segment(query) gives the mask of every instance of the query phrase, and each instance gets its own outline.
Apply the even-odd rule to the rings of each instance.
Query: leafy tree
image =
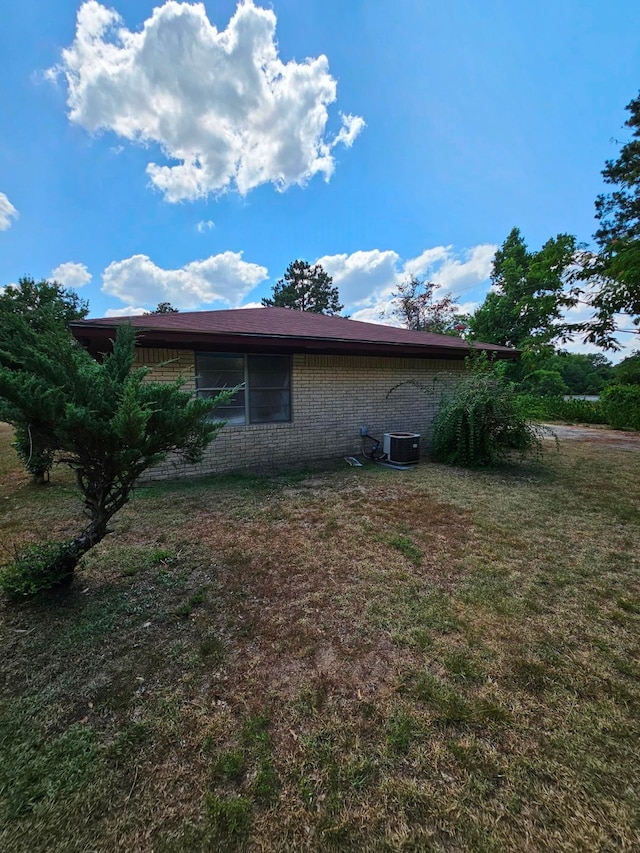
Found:
[[[81,299],[73,290],[65,288],[55,281],[42,280],[37,282],[32,277],[21,277],[16,285],[8,285],[0,295],[0,336],[4,323],[4,318],[9,314],[21,315],[33,329],[38,330],[43,323],[47,324],[51,320],[55,321],[60,327],[65,328],[72,322],[84,318],[88,313],[88,302]]]
[[[332,279],[320,265],[311,266],[307,261],[296,260],[288,265],[284,278],[279,280],[272,289],[272,298],[262,298],[262,305],[268,307],[285,307],[297,310],[333,315],[339,314],[343,310],[343,305],[339,303],[339,297],[338,288],[332,285]]]
[[[439,300],[434,300],[434,292],[441,287],[433,282],[412,277],[399,285],[398,291],[391,295],[391,310],[383,313],[383,317],[390,315],[398,319],[407,329],[459,336],[466,326],[465,320],[457,312],[456,300],[450,294],[446,294]]]
[[[59,283],[43,280],[36,282],[32,277],[22,277],[16,285],[9,285],[0,295],[0,350],[8,350],[13,344],[13,318],[21,318],[31,332],[39,333],[55,329],[63,337],[70,322],[84,318],[88,312],[88,302],[79,298],[74,291],[62,287]],[[35,482],[44,483],[53,462],[53,453],[46,445],[46,438],[39,430],[36,419],[22,419],[16,414],[13,422],[16,430],[14,445],[27,470],[32,474]]]
[[[166,302],[160,302],[154,310],[147,313],[154,314],[158,314],[179,313],[179,309],[175,308],[170,302],[164,301]]]
[[[529,251],[518,228],[513,228],[500,249],[496,252],[491,276],[492,288],[484,302],[469,319],[472,339],[519,348],[536,357],[551,354],[554,341],[567,340],[572,327],[562,318],[566,308],[574,306],[578,300],[575,290],[567,287],[568,274],[575,261],[577,247],[575,237],[563,233],[547,241],[538,252]]]
[[[602,389],[614,379],[614,368],[603,354],[586,354],[565,352],[559,351],[548,357],[538,360],[534,369],[523,376],[521,386],[525,392],[541,393],[541,385],[543,374],[548,373],[558,374],[562,384],[557,384],[557,379],[553,380],[557,385],[557,394],[599,394]],[[542,383],[547,389],[545,393],[553,393],[551,381]]]
[[[616,382],[620,384],[636,385],[640,385],[640,351],[637,351],[619,363],[613,370]]]
[[[81,556],[110,532],[108,525],[114,514],[126,504],[136,481],[144,471],[172,453],[194,463],[224,424],[206,419],[218,403],[229,398],[233,392],[228,392],[215,399],[194,399],[176,383],[145,382],[147,369],[134,369],[135,333],[130,325],[120,325],[112,351],[100,362],[94,360],[72,337],[52,322],[36,332],[21,316],[12,315],[5,331],[5,343],[0,352],[0,418],[19,427],[25,423],[33,424],[48,450],[75,472],[77,486],[82,493],[88,524],[68,545],[66,568],[69,575]]]
[[[569,389],[559,371],[541,368],[534,371],[527,377],[527,381],[524,387],[531,392],[540,396],[562,396],[568,393]]]
[[[554,355],[548,368],[558,370],[569,389],[567,393],[576,394],[597,394],[608,384],[613,381],[614,371],[611,362],[601,353],[587,354],[562,352]]]
[[[594,318],[586,325],[587,340],[609,349],[620,349],[614,337],[616,330],[615,314],[625,314],[631,317],[634,325],[640,327],[640,94],[625,107],[631,113],[624,125],[632,130],[632,139],[623,146],[617,159],[607,161],[602,172],[605,183],[615,187],[611,193],[600,195],[596,201],[596,217],[601,225],[593,236],[600,248],[599,255],[591,257],[580,277],[591,282],[595,290],[590,300],[595,310]]]

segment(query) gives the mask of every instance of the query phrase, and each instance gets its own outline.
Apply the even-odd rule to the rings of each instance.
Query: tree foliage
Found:
[[[84,318],[88,312],[88,303],[71,290],[63,288],[59,283],[42,280],[37,282],[31,277],[22,277],[16,285],[9,285],[0,296],[0,350],[6,353],[4,360],[0,353],[0,365],[15,365],[12,353],[20,352],[15,341],[19,334],[16,330],[24,325],[29,333],[53,335],[69,338],[67,329],[70,322]],[[37,425],[37,419],[29,418],[21,419],[18,411],[13,411],[13,422],[16,431],[15,446],[18,454],[36,482],[44,482],[53,462],[53,452]],[[2,416],[2,401],[0,401],[0,420]],[[16,328],[16,319],[20,320]]]
[[[617,429],[633,430],[640,431],[640,386],[634,384],[624,385],[609,386],[601,396],[601,404],[608,424]]]
[[[472,339],[518,348],[536,355],[552,353],[554,341],[566,341],[572,328],[564,318],[564,311],[577,303],[576,291],[567,285],[568,274],[575,260],[577,247],[575,238],[567,234],[560,234],[546,242],[539,251],[529,251],[518,228],[513,228],[500,249],[496,252],[491,276],[492,288],[484,302],[469,319]]]
[[[557,352],[549,356],[538,360],[534,369],[523,376],[521,384],[523,391],[528,392],[541,393],[540,382],[544,373],[554,373],[559,377],[564,387],[557,386],[557,394],[593,395],[598,394],[608,384],[614,381],[615,371],[609,360],[602,354],[589,354],[562,352]],[[546,387],[546,393],[553,393],[550,383],[544,383]]]
[[[616,382],[621,384],[640,385],[640,351],[636,351],[616,365],[613,370]]]
[[[65,288],[55,281],[42,280],[37,282],[32,277],[21,277],[16,285],[8,285],[0,295],[0,337],[7,316],[13,314],[21,315],[31,328],[37,330],[52,321],[62,328],[66,328],[71,322],[87,317],[88,309],[88,302],[81,299],[73,290]]]
[[[412,277],[398,285],[398,290],[391,295],[391,308],[381,316],[393,316],[400,321],[404,327],[412,330],[459,336],[466,324],[457,312],[457,301],[448,293],[438,300],[434,298],[435,291],[441,287],[433,282]]]
[[[278,280],[272,289],[272,298],[262,298],[262,305],[268,307],[286,307],[291,309],[331,315],[339,315],[344,306],[339,303],[339,297],[338,288],[332,285],[332,279],[319,264],[311,266],[307,261],[296,260],[289,264],[283,278]]]
[[[153,314],[160,314],[179,313],[179,309],[175,308],[169,301],[159,302],[155,310],[148,313]]]
[[[569,393],[569,388],[559,371],[552,369],[538,368],[528,375],[525,383],[522,384],[523,389],[539,396],[561,396]]]
[[[70,544],[76,561],[107,534],[110,518],[128,502],[134,483],[146,469],[158,463],[171,453],[194,463],[224,424],[207,418],[221,399],[195,399],[177,383],[146,382],[147,368],[134,369],[135,332],[130,325],[120,325],[112,352],[97,362],[67,333],[53,321],[36,332],[21,316],[12,315],[0,356],[0,417],[20,429],[26,424],[55,458],[71,467],[83,497],[88,524]]]
[[[433,455],[436,460],[465,467],[484,467],[495,466],[508,460],[513,453],[523,458],[528,455],[539,457],[542,451],[542,429],[526,420],[517,401],[514,385],[505,378],[506,362],[501,362],[492,368],[485,359],[471,360],[469,374],[458,382],[453,390],[444,397],[433,423]]]
[[[595,291],[591,297],[591,303],[595,310],[594,317],[587,326],[587,340],[607,348],[620,349],[614,337],[616,330],[616,314],[627,314],[636,327],[640,327],[640,94],[625,107],[630,114],[624,125],[631,130],[631,139],[623,145],[617,159],[607,161],[602,173],[605,182],[613,187],[610,193],[600,195],[596,201],[596,217],[601,225],[593,236],[601,250],[586,268],[583,278],[590,280]]]

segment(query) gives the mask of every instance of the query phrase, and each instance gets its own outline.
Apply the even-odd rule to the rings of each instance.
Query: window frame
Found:
[[[229,389],[224,387],[200,386],[199,381],[200,372],[198,363],[199,357],[243,358],[243,381],[236,387],[244,391],[244,421],[235,423],[227,422],[229,426],[271,426],[281,424],[289,424],[293,422],[292,387],[292,358],[290,354],[274,353],[260,353],[226,352],[203,350],[194,350],[195,366],[195,375],[196,397],[202,397],[201,392],[206,392],[212,396]],[[250,358],[270,358],[287,359],[288,386],[286,389],[274,387],[251,388],[249,363]],[[284,391],[288,393],[287,408],[289,417],[285,420],[251,420],[251,396],[252,392]],[[216,418],[216,410],[214,410],[212,418]]]

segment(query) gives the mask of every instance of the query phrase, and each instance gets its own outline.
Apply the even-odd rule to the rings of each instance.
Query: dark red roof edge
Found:
[[[222,319],[222,315],[249,316],[250,308],[236,311],[208,312],[192,312],[180,315],[166,315],[173,327],[163,326],[164,315],[143,315],[78,321],[71,324],[72,333],[95,355],[105,351],[118,328],[123,322],[131,322],[136,328],[141,346],[163,348],[169,346],[177,348],[202,349],[231,352],[280,352],[293,353],[382,355],[400,357],[465,359],[473,350],[491,352],[500,359],[519,359],[519,350],[481,342],[470,343],[458,338],[398,329],[401,340],[377,340],[378,325],[340,319],[339,334],[335,324],[330,325],[331,334],[319,334],[314,328],[312,334],[305,334],[306,329],[283,333],[279,331],[243,330],[222,328],[207,330],[202,323],[206,314],[217,315],[216,320]],[[258,309],[262,321],[262,312],[281,313],[274,320],[292,320],[288,309]],[[346,322],[356,333],[362,331],[362,335],[343,336],[341,325]],[[320,316],[303,318],[316,326]],[[189,319],[195,315],[199,321],[195,329]],[[255,327],[255,315],[247,325]],[[176,321],[183,321],[184,325],[176,328]],[[391,327],[383,327],[386,333]],[[424,343],[419,339],[424,335]],[[274,322],[276,327],[282,323]]]

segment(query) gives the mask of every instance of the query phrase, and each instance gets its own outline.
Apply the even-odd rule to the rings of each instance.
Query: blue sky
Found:
[[[533,249],[561,231],[588,243],[595,228],[594,205],[605,160],[618,154],[627,104],[640,88],[640,4],[635,0],[540,0],[536,3],[404,0],[391,4],[377,0],[275,0],[270,4],[219,1],[196,5],[119,0],[114,5],[45,0],[23,0],[4,10],[0,47],[5,69],[0,82],[0,286],[26,275],[57,278],[89,299],[92,316],[140,312],[166,300],[183,309],[226,308],[259,303],[295,257],[321,263],[333,276],[350,315],[377,321],[397,283],[413,273],[437,281],[467,309],[483,301],[493,254],[515,224]]]

